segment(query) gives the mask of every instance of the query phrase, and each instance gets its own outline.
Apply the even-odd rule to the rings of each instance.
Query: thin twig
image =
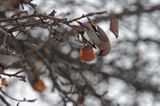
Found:
[[[100,11],[102,12],[97,12],[89,13],[85,15],[84,14],[81,16],[77,18],[71,19],[73,20],[68,21],[68,23],[70,23],[74,21],[76,21],[80,19],[84,18],[88,16],[99,15],[107,13],[110,14],[106,11]]]
[[[26,82],[25,77],[26,76],[21,75],[17,75],[25,71],[22,70],[20,71],[19,71],[13,74],[3,73],[5,72],[0,72],[0,75],[5,75],[6,76],[19,78],[23,81]]]
[[[10,96],[1,89],[3,88],[0,88],[1,93],[12,100],[20,102],[34,102],[38,99],[29,99],[27,100],[26,98],[22,99],[17,99],[13,97]]]
[[[11,106],[5,98],[1,95],[0,94],[0,98],[3,103],[7,105],[5,106]]]
[[[31,18],[35,17],[42,18],[55,20],[60,21],[64,21],[64,19],[60,19],[55,17],[44,14],[32,14],[30,15],[26,15],[13,18],[9,18],[3,19],[0,20],[0,23],[4,22],[13,21],[22,20],[28,18],[26,19],[33,17]]]

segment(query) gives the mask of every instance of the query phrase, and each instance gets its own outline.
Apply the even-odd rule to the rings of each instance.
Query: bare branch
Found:
[[[29,99],[27,100],[26,98],[22,99],[17,99],[13,97],[10,96],[1,89],[3,88],[0,88],[1,93],[10,99],[18,102],[34,102],[38,99]]]

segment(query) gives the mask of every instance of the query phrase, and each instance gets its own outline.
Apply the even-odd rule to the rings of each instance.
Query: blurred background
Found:
[[[28,11],[28,14],[32,14],[36,8],[36,13],[44,14],[48,14],[55,10],[55,17],[62,18],[66,18],[70,20],[92,12],[98,12],[106,10],[110,13],[114,14],[119,20],[119,37],[116,39],[114,35],[109,30],[109,18],[110,14],[95,15],[90,18],[96,22],[107,34],[111,42],[112,48],[110,54],[104,57],[99,57],[92,62],[88,63],[82,63],[79,58],[80,46],[72,32],[62,33],[66,30],[70,30],[68,26],[62,23],[59,25],[48,24],[44,25],[34,23],[31,18],[23,23],[25,28],[16,38],[15,45],[6,42],[6,44],[11,45],[14,52],[21,56],[31,49],[29,45],[37,45],[42,43],[46,45],[39,50],[42,55],[40,59],[35,52],[27,59],[33,64],[39,65],[37,70],[41,70],[43,73],[41,76],[46,86],[45,92],[40,93],[34,90],[28,82],[24,82],[15,77],[2,76],[8,79],[9,83],[8,87],[3,89],[7,94],[14,98],[23,99],[23,98],[30,99],[38,99],[34,103],[26,102],[21,102],[17,105],[18,101],[12,100],[4,95],[4,98],[13,106],[88,106],[160,106],[160,38],[160,0],[28,0],[24,0],[23,9],[20,3],[17,7],[11,8],[4,6],[4,0],[0,0],[0,20],[6,19],[12,16],[14,11],[23,10]],[[14,23],[16,22],[0,21],[0,28],[4,29],[14,36],[20,31]],[[22,68],[16,67],[18,68],[10,68],[5,70],[6,73],[13,73]],[[29,3],[37,4],[35,8],[31,7]],[[88,21],[86,18],[79,20],[84,23]],[[6,103],[0,102],[0,106],[5,106]],[[27,25],[25,22],[33,23],[34,25]],[[1,35],[0,42],[2,46],[2,36]],[[25,76],[25,73],[21,74]],[[61,39],[62,41],[56,40]],[[2,34],[1,29],[0,34]]]

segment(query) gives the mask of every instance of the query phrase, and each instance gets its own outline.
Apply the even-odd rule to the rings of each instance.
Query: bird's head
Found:
[[[77,22],[83,30],[87,31],[90,30],[89,25],[81,23],[82,22],[78,21]]]

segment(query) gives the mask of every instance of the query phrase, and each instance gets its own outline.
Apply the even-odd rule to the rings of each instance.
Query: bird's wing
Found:
[[[110,41],[109,40],[106,33],[105,34],[104,30],[97,25],[97,29],[100,36],[99,37],[100,40],[104,42]]]

